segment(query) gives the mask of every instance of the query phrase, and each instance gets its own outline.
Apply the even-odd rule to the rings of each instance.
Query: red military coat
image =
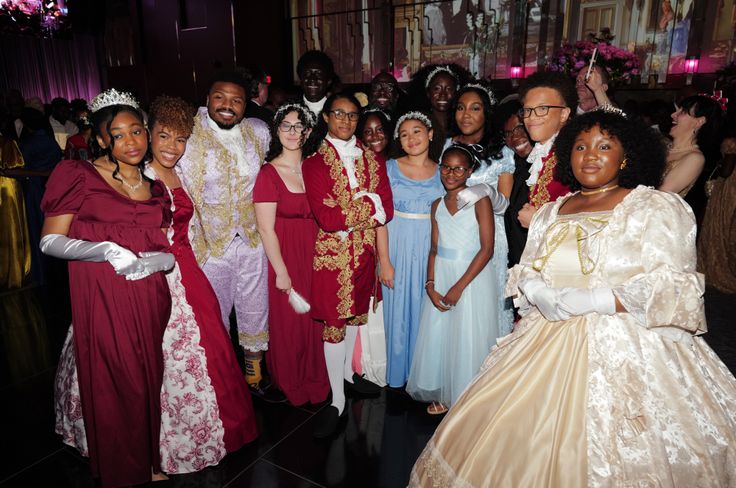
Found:
[[[354,200],[353,196],[360,190],[378,194],[389,222],[393,215],[392,195],[384,159],[358,142],[358,146],[363,150],[363,157],[355,161],[355,172],[359,187],[351,190],[346,171],[335,148],[327,141],[323,141],[318,151],[304,161],[302,168],[307,198],[320,229],[316,240],[311,293],[312,316],[316,319],[325,321],[351,318],[367,314],[376,276],[376,227],[380,225],[373,217],[375,210],[370,198],[364,197]]]
[[[529,201],[535,208],[539,208],[546,203],[555,201],[561,196],[563,196],[570,192],[569,187],[561,183],[555,177],[555,170],[557,162],[553,147],[547,156],[542,159],[543,165],[541,169],[536,183],[530,188],[529,197]]]

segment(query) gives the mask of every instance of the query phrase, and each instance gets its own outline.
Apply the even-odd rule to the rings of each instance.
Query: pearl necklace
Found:
[[[580,193],[581,195],[585,196],[596,195],[594,194],[604,193],[615,189],[619,187],[619,185],[613,185],[613,186],[602,188],[596,189],[598,190],[586,191],[588,192],[581,190]]]

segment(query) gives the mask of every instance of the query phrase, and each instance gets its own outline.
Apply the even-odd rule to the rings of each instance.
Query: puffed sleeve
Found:
[[[520,315],[524,316],[531,310],[532,306],[518,288],[522,282],[535,277],[543,277],[540,272],[533,269],[533,262],[541,253],[547,229],[554,221],[556,214],[556,204],[552,202],[544,205],[533,216],[530,224],[527,241],[519,263],[509,270],[509,275],[505,291],[505,296],[514,298],[514,303],[519,309]]]
[[[2,138],[2,145],[0,148],[0,169],[6,169],[4,170],[20,168],[24,167],[24,159],[15,141],[11,139],[6,139]]]
[[[263,165],[257,176],[253,191],[253,199],[254,203],[278,202],[279,198],[279,192],[274,177],[278,177],[276,170],[272,165],[267,163],[268,164]]]
[[[46,217],[68,214],[76,214],[81,206],[86,196],[86,180],[88,168],[81,167],[82,164],[90,165],[86,162],[68,160],[60,162],[53,170],[47,182],[45,192],[41,204],[41,209]]]
[[[652,190],[648,193],[647,203],[634,210],[627,218],[640,220],[642,232],[640,238],[642,272],[636,274],[621,284],[613,287],[613,293],[630,314],[645,328],[672,327],[683,329],[695,334],[703,334],[706,330],[703,299],[704,287],[704,276],[696,271],[696,222],[692,211],[678,195]]]
[[[516,168],[513,150],[508,147],[504,145],[500,159],[494,160],[494,164],[498,165],[499,169],[496,171],[500,174],[505,173],[509,173],[513,174],[515,172]]]
[[[328,166],[324,164],[322,155],[321,150],[304,161],[302,168],[306,194],[310,207],[320,227],[327,232],[349,231],[358,228],[374,227],[380,225],[371,217],[375,210],[373,205],[368,198],[361,198],[353,200],[348,189],[340,189],[340,194],[336,195],[334,189],[335,182],[330,175]],[[332,199],[337,201],[337,205],[331,206],[324,203],[324,199]],[[385,178],[385,167],[383,173]]]

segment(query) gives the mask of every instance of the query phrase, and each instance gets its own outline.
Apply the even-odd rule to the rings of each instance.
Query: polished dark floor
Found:
[[[255,404],[260,436],[255,442],[226,457],[219,465],[191,475],[173,476],[169,481],[152,484],[155,488],[182,487],[399,487],[406,486],[412,465],[438,424],[438,419],[426,415],[424,404],[414,403],[403,391],[386,388],[378,398],[348,398],[348,424],[332,439],[317,442],[312,435],[316,412],[326,405],[310,405],[298,408],[287,404],[273,405],[256,400]],[[0,366],[0,415],[4,446],[0,466],[0,487],[95,487],[86,461],[74,450],[63,445],[54,430],[53,382],[57,361],[70,320],[66,284],[61,280],[44,288],[36,287],[0,294],[0,335],[2,360]]]

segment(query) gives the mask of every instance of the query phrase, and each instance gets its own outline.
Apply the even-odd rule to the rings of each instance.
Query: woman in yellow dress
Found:
[[[4,290],[21,287],[30,270],[31,262],[30,246],[23,194],[21,184],[16,178],[23,175],[24,160],[14,140],[0,135],[0,230],[0,250],[0,290]]]
[[[506,292],[515,298],[523,317],[512,334],[499,340],[476,377],[448,413],[414,466],[409,486],[476,487],[579,487],[628,486],[677,487],[734,486],[736,475],[736,380],[699,335],[706,331],[702,297],[704,288],[703,276],[695,271],[695,219],[690,209],[677,194],[656,191],[664,166],[664,151],[648,128],[619,114],[597,111],[580,116],[564,127],[556,141],[559,176],[577,192],[542,207],[533,218],[526,248],[519,264],[511,270]]]

